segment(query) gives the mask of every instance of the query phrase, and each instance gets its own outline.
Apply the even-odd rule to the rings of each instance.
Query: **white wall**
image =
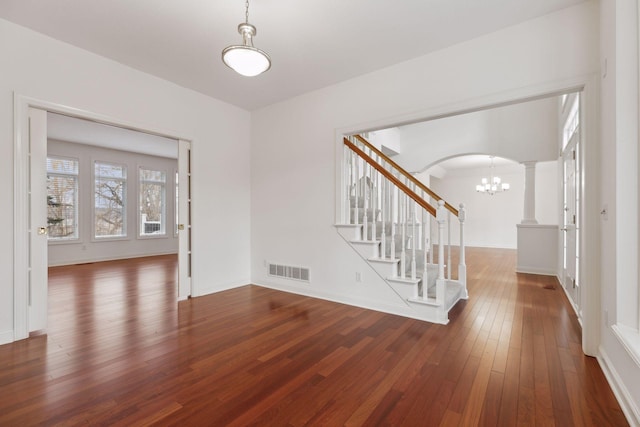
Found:
[[[510,190],[492,196],[476,192],[475,187],[483,177],[488,177],[488,168],[476,168],[451,170],[442,178],[431,177],[431,188],[438,194],[456,207],[461,203],[465,204],[467,219],[465,226],[465,242],[467,246],[506,248],[517,249],[517,233],[516,224],[520,223],[523,217],[524,195],[524,166],[515,164],[501,167],[495,166],[494,173],[510,185]],[[557,224],[558,201],[557,162],[541,162],[536,164],[536,218],[540,224]],[[452,242],[459,242],[459,227],[452,227]]]
[[[488,177],[488,168],[461,169],[448,171],[443,178],[431,177],[431,188],[438,194],[456,207],[461,203],[465,204],[467,219],[465,226],[465,242],[467,246],[506,248],[517,249],[517,233],[516,224],[520,223],[523,217],[524,195],[524,166],[515,164],[501,167],[495,166],[494,174],[510,185],[510,190],[492,196],[476,192],[475,187],[483,177]],[[536,218],[540,224],[557,224],[558,212],[558,189],[557,162],[538,162],[536,166]],[[452,226],[452,242],[459,242],[459,229]]]
[[[524,171],[522,165],[515,164],[504,167],[494,167],[494,173],[511,186],[509,191],[492,195],[477,193],[475,187],[483,177],[488,177],[488,168],[466,169],[455,171],[449,171],[443,179],[431,177],[431,188],[438,194],[456,207],[461,203],[465,204],[467,219],[465,223],[465,242],[467,246],[504,248],[517,249],[517,235],[516,224],[522,220],[522,209],[524,201]],[[459,230],[456,225],[452,230],[452,242],[459,242]]]
[[[608,0],[600,2],[601,18],[600,29],[601,33],[600,60],[602,65],[600,102],[601,120],[600,126],[602,145],[599,159],[601,179],[601,209],[607,208],[607,215],[601,215],[600,236],[602,299],[601,312],[601,354],[604,361],[605,371],[614,381],[614,390],[627,410],[635,411],[635,423],[640,424],[640,336],[638,330],[639,279],[638,274],[638,85],[638,2],[629,0]],[[636,332],[631,334],[636,343],[635,355],[624,347],[628,345],[614,330],[617,323],[633,328]]]
[[[13,200],[14,93],[91,112],[153,129],[167,129],[168,134],[192,140],[193,156],[193,273],[194,295],[200,295],[229,287],[248,283],[250,275],[250,183],[249,156],[250,116],[248,112],[39,34],[0,19],[0,162],[1,196],[6,201]],[[0,220],[7,225],[0,230],[0,269],[6,278],[13,277],[13,209],[4,209],[0,214]],[[13,336],[13,281],[8,279],[0,282],[0,342],[10,341]]]
[[[399,128],[400,154],[393,159],[409,172],[421,171],[442,160],[462,154],[484,154],[502,157],[519,162],[528,161],[547,161],[557,158],[558,108],[556,96],[519,103],[417,123]]]
[[[448,111],[454,112],[482,99],[491,100],[506,92],[518,93],[530,87],[545,85],[593,73],[598,70],[597,44],[598,40],[598,4],[589,2],[412,60],[252,112],[251,184],[252,238],[251,252],[252,278],[254,282],[292,291],[395,312],[402,312],[404,304],[342,239],[335,230],[336,142],[341,133],[386,128],[403,121],[411,121]],[[311,283],[303,284],[267,277],[264,260],[311,267]],[[362,284],[355,281],[355,272],[363,272]]]
[[[79,163],[78,217],[79,223],[78,239],[63,241],[48,240],[48,262],[49,266],[72,264],[174,253],[178,253],[178,240],[175,234],[175,173],[178,167],[176,159],[172,159],[61,141],[50,140],[47,147],[48,155],[77,159]],[[126,212],[127,237],[114,240],[97,240],[93,238],[93,210],[94,191],[92,170],[95,160],[125,165],[127,170]],[[166,235],[138,237],[140,224],[138,212],[138,170],[141,167],[165,172],[166,179],[165,192],[165,215]]]
[[[559,173],[559,161],[536,162],[535,197],[535,216],[539,224],[552,225],[558,225],[560,216],[561,208],[560,203],[562,195],[562,190],[561,185],[562,177]],[[524,212],[524,206],[521,206],[521,216]]]

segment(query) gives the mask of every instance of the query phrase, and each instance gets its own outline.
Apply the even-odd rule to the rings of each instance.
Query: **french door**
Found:
[[[563,153],[564,187],[564,200],[563,223],[564,241],[563,284],[579,315],[580,312],[580,282],[578,274],[579,268],[578,243],[578,203],[576,187],[578,174],[578,166],[579,162],[577,161],[578,149],[579,132],[576,132]]]
[[[47,323],[48,301],[47,230],[47,200],[46,177],[47,129],[47,111],[30,107],[28,117],[29,123],[29,142],[28,146],[29,158],[29,178],[28,182],[29,204],[29,224],[28,228],[29,240],[28,273],[28,332],[46,329]]]
[[[27,122],[25,126],[26,142],[25,146],[27,153],[25,165],[28,169],[26,178],[27,202],[25,207],[28,214],[27,226],[26,263],[27,270],[25,289],[15,288],[19,294],[16,298],[16,304],[26,303],[27,310],[20,309],[16,311],[16,323],[27,324],[17,328],[16,339],[27,338],[25,333],[47,329],[48,299],[47,186],[46,166],[47,146],[47,110],[32,107],[28,107]],[[190,141],[178,140],[179,147],[178,164],[179,190],[178,203],[179,212],[178,285],[178,299],[185,299],[191,295],[191,172]]]
[[[579,242],[580,216],[580,202],[579,198],[580,192],[580,145],[581,138],[580,125],[580,99],[579,94],[571,94],[567,101],[568,114],[566,116],[563,135],[563,149],[562,153],[563,173],[563,201],[562,228],[563,242],[562,255],[563,260],[562,271],[562,284],[580,320],[582,316],[582,291],[579,273],[580,269]]]

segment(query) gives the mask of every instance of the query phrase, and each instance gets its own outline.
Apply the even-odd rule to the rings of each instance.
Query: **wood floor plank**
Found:
[[[251,425],[264,426],[343,425],[441,426],[550,425],[625,426],[627,422],[597,362],[581,352],[580,326],[565,294],[553,278],[515,273],[515,250],[469,248],[467,255],[469,299],[458,304],[450,313],[450,324],[443,326],[250,285],[176,303],[176,256],[162,256],[49,269],[49,326],[47,333],[0,347],[0,426],[61,425]],[[454,249],[451,264],[456,265],[458,253]]]

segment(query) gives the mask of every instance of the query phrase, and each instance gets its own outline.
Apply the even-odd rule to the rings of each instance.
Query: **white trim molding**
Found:
[[[29,123],[28,114],[29,108],[34,108],[123,128],[178,140],[192,141],[192,139],[182,137],[173,132],[154,127],[119,119],[64,105],[25,96],[14,92],[14,201],[14,224],[13,301],[13,317],[14,321],[13,332],[0,332],[0,344],[18,340],[28,338],[29,306],[29,238],[28,234],[29,220],[29,197],[28,193],[29,171],[29,150],[28,129]]]
[[[616,324],[611,327],[614,334],[628,354],[640,370],[640,331],[621,324]]]
[[[600,187],[599,177],[600,171],[599,159],[600,155],[599,121],[599,74],[595,73],[540,84],[468,99],[458,103],[442,105],[420,111],[412,111],[401,114],[361,123],[356,123],[335,129],[335,223],[341,223],[343,212],[341,208],[344,197],[344,160],[343,137],[347,135],[389,128],[423,121],[436,119],[559,95],[564,93],[582,91],[581,108],[584,120],[581,120],[582,144],[581,169],[583,183],[580,196],[581,202],[580,210],[583,214],[583,225],[581,229],[579,254],[582,260],[580,267],[580,275],[583,285],[581,307],[583,315],[582,348],[585,355],[596,356],[600,345],[601,288],[600,277],[600,217],[599,213]]]
[[[0,345],[6,344],[10,343],[14,341],[14,332],[11,330],[7,331],[0,332]]]
[[[602,346],[599,349],[599,355],[597,359],[602,370],[626,418],[631,426],[640,426],[640,409],[636,406],[632,397],[622,381],[620,376],[614,367]]]

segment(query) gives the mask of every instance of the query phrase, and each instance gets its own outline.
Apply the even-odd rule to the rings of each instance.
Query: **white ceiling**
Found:
[[[220,56],[222,49],[228,45],[241,43],[236,25],[244,20],[244,0],[0,0],[0,17],[143,71],[249,110],[258,108],[382,68],[579,3],[585,0],[388,0],[256,0],[250,3],[249,22],[258,28],[255,45],[271,55],[273,66],[269,72],[254,78],[241,77],[223,65]]]
[[[178,144],[176,140],[89,121],[52,113],[47,113],[47,137],[51,139],[96,146],[125,151],[145,154],[176,159],[178,158]]]

